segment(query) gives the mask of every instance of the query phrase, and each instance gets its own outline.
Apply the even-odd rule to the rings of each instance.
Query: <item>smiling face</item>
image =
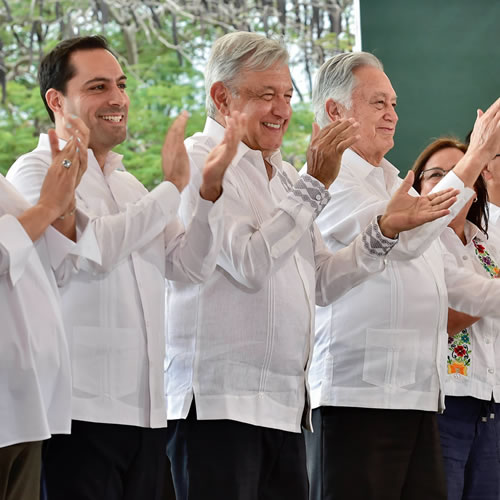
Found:
[[[352,105],[350,110],[339,108],[340,117],[353,118],[360,124],[358,133],[361,137],[351,148],[372,165],[378,166],[385,155],[394,145],[393,139],[398,118],[395,110],[397,97],[389,79],[384,72],[377,68],[370,66],[362,66],[355,69],[353,73],[357,82],[352,93]]]
[[[101,49],[75,51],[70,58],[70,64],[75,68],[75,75],[67,82],[65,93],[59,92],[60,108],[55,110],[56,118],[56,130],[59,136],[67,139],[68,131],[64,127],[63,115],[74,114],[81,118],[90,130],[89,146],[96,156],[105,155],[114,147],[126,139],[129,102],[129,98],[126,92],[126,78],[117,60],[109,51]]]
[[[293,91],[291,78],[288,66],[280,62],[263,71],[243,71],[238,78],[235,87],[227,96],[227,107],[223,110],[218,110],[225,115],[230,115],[234,110],[247,114],[247,128],[242,140],[250,149],[262,151],[264,158],[272,152],[280,148],[292,114],[290,103]]]

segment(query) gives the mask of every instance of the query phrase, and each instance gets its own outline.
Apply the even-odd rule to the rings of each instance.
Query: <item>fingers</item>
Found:
[[[413,171],[409,170],[407,174],[403,180],[401,184],[394,194],[393,196],[395,196],[399,194],[404,194],[404,195],[408,194],[409,190],[412,188],[414,179],[414,175]]]
[[[63,121],[64,125],[70,135],[75,138],[78,143],[77,148],[79,149],[83,147],[87,149],[90,135],[90,131],[84,122],[76,115],[71,114],[69,115],[63,115]]]
[[[67,174],[76,177],[79,168],[80,162],[79,149],[78,151],[77,141],[74,139],[70,139],[65,146],[55,158],[56,162],[55,166],[58,167],[58,162],[60,167],[62,167]],[[71,163],[69,168],[65,167],[62,162],[67,160]]]
[[[49,129],[48,134],[50,146],[52,157],[53,158],[60,152],[59,145],[59,140],[56,133],[54,129]]]
[[[338,119],[328,125],[318,132],[316,136],[311,141],[311,146],[323,150],[328,153],[329,151],[341,153],[360,138],[356,134],[359,124],[351,118],[349,119]]]
[[[311,143],[316,139],[320,131],[320,129],[319,125],[315,122],[312,123],[312,128]]]
[[[184,110],[173,122],[168,130],[165,138],[164,145],[175,146],[179,141],[183,142],[184,138],[186,125],[188,120],[189,116],[188,112]]]
[[[407,189],[406,193],[407,192],[410,190],[413,185],[415,176],[414,172],[411,170],[410,169],[404,179],[403,183]]]
[[[450,211],[446,209],[442,209],[442,210],[435,211],[426,213],[422,221],[422,224],[425,223],[438,219],[445,216],[449,215]]]
[[[227,145],[227,154],[231,155],[231,160],[236,152],[238,145],[241,141],[246,130],[247,120],[246,114],[237,112],[233,112],[231,116],[226,119],[226,124],[224,136],[221,145]]]
[[[455,199],[459,193],[458,189],[451,188],[447,188],[447,189],[427,195],[427,197],[431,203],[432,207],[440,204],[451,199]]]

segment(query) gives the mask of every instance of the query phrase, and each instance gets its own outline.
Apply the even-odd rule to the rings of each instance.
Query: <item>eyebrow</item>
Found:
[[[389,97],[389,94],[388,94],[384,92],[379,92],[381,91],[374,93],[372,97],[374,98],[379,97],[381,96],[385,98]],[[397,100],[397,95],[394,96],[389,98],[392,100],[393,98],[396,102]]]
[[[456,165],[455,163],[450,169],[446,169],[442,167],[438,166],[436,166],[426,169],[422,170],[422,172],[426,172],[432,170],[436,170],[449,171],[454,169]]]
[[[271,90],[275,92],[276,92],[276,88],[272,86],[264,86],[259,89],[261,91]],[[289,88],[290,89],[285,90],[285,92],[293,92],[293,87]]]
[[[84,85],[87,85],[100,82],[112,82],[113,80],[109,78],[103,77],[95,77],[85,82]],[[122,75],[115,80],[116,81],[122,81],[127,79],[127,75]]]

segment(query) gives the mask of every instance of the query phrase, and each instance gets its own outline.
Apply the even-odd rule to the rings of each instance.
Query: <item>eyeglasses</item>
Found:
[[[434,181],[438,182],[439,181],[447,175],[452,169],[449,170],[445,170],[441,168],[437,167],[422,171],[420,174],[419,179],[427,181],[431,180]]]

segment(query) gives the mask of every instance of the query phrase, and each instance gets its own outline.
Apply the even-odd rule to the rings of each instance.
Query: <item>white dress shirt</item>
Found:
[[[273,177],[269,180],[261,153],[241,143],[224,180],[224,236],[216,270],[206,283],[199,285],[174,283],[168,297],[167,336],[168,419],[186,418],[194,395],[198,419],[229,419],[270,428],[299,432],[304,409],[308,409],[306,376],[313,343],[314,303],[327,304],[370,274],[384,269],[384,257],[396,241],[383,238],[376,224],[370,224],[365,234],[356,239],[351,247],[334,255],[327,251],[313,221],[328,201],[328,193],[322,184],[312,177],[300,178],[292,166],[282,161],[280,151],[275,152],[268,160],[273,168]],[[223,138],[224,128],[209,117],[203,132],[185,140],[191,163],[192,181],[182,196],[181,215],[186,223],[192,217],[194,200],[199,187],[200,170],[208,153]],[[305,411],[306,423],[310,412]]]
[[[449,339],[446,361],[445,394],[453,396],[470,396],[480,399],[490,401],[493,395],[496,402],[500,402],[500,341],[498,319],[484,317],[471,326]],[[445,247],[455,258],[455,265],[459,268],[467,268],[481,276],[492,276],[485,268],[476,254],[474,240],[485,249],[488,254],[485,258],[490,258],[496,266],[500,266],[500,254],[498,250],[472,222],[466,221],[465,228],[466,246],[451,228],[446,228],[441,236],[441,240]]]
[[[103,171],[89,150],[88,168],[76,192],[77,205],[90,221],[103,253],[102,265],[82,269],[61,292],[64,318],[70,346],[73,376],[73,419],[95,422],[135,425],[152,428],[167,426],[163,378],[165,346],[164,335],[165,298],[165,278],[200,282],[213,272],[222,234],[221,200],[214,204],[198,197],[196,213],[190,228],[186,232],[176,215],[180,198],[177,188],[169,182],[162,183],[149,193],[136,178],[124,170],[121,155],[109,152]],[[37,200],[44,174],[50,162],[49,138],[42,134],[38,147],[32,152],[21,157],[10,169],[7,177],[32,201]]]
[[[86,231],[77,245],[50,227],[34,244],[17,219],[30,206],[10,184],[0,174],[0,316],[2,324],[2,333],[0,337],[0,447],[47,439],[53,434],[69,433],[71,414],[71,373],[68,348],[64,330],[58,290],[52,267],[58,268],[66,278],[70,273],[62,268],[73,263],[62,260],[71,254],[75,256],[81,255],[99,260],[99,251],[90,231]]]
[[[457,201],[452,207],[450,215],[401,234],[397,246],[389,253],[385,270],[354,287],[331,305],[317,308],[315,349],[309,376],[313,407],[338,406],[437,411],[442,382],[448,337],[446,332],[448,302],[452,308],[472,314],[500,314],[498,288],[500,284],[464,270],[457,270],[451,255],[447,254],[438,237],[474,192],[465,186],[452,171],[434,190],[451,186],[462,189]],[[379,167],[374,167],[350,149],[344,153],[339,176],[330,188],[331,201],[316,221],[328,247],[335,251],[348,245],[375,214],[383,212],[390,198],[401,183],[397,170],[385,158]]]

